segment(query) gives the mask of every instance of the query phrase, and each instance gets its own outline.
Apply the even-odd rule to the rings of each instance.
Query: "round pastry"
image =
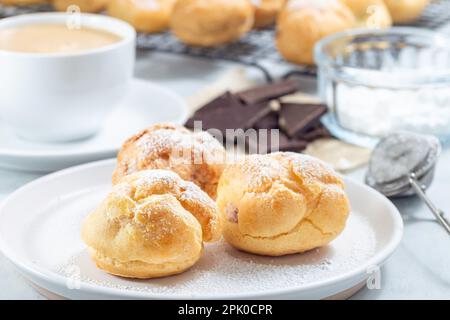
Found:
[[[349,8],[337,1],[330,0],[326,1],[304,0],[291,0],[284,8],[281,12],[278,19],[277,28],[276,42],[278,49],[285,59],[291,62],[301,64],[313,64],[313,50],[317,41],[331,34],[355,27],[356,23],[355,17]]]
[[[183,42],[187,44],[201,46],[217,46],[238,40],[252,28],[254,21],[254,9],[250,0],[178,0],[174,7],[170,22],[171,29],[178,38]]]
[[[392,26],[392,19],[388,9],[383,0],[339,0],[344,4],[350,8],[354,14],[356,18],[358,26],[362,27],[375,28],[386,28]]]
[[[135,27],[136,30],[140,32],[151,33],[161,32],[168,28],[169,24],[169,20],[175,0],[110,0],[107,9],[109,15],[126,21]]]
[[[118,154],[118,163],[113,176],[113,184],[118,183],[125,176],[134,172],[147,169],[167,169],[176,172],[183,179],[194,182],[211,197],[215,199],[219,179],[223,169],[226,158],[225,150],[221,144],[207,132],[191,132],[184,127],[167,124],[159,124],[150,127],[127,140]]]
[[[270,26],[274,24],[277,16],[279,12],[285,4],[287,0],[252,0],[255,8],[255,17],[254,28],[262,28]]]
[[[390,12],[394,22],[399,24],[411,22],[419,18],[422,13],[427,6],[430,2],[430,0],[384,0]]]
[[[53,5],[57,11],[66,11],[70,5],[75,5],[79,7],[81,12],[85,12],[90,13],[99,12],[105,9],[107,5],[110,0],[52,0]]]
[[[251,155],[225,169],[219,182],[217,205],[222,218],[224,237],[231,245],[241,250],[261,255],[276,256],[304,252],[327,244],[338,236],[344,229],[349,212],[349,202],[345,193],[343,182],[332,169],[319,160],[308,156],[292,153],[274,153],[266,155]]]
[[[201,255],[204,241],[215,241],[221,236],[220,229],[220,220],[215,204],[202,190],[192,183],[182,180],[179,176],[172,172],[164,170],[146,170],[131,175],[123,179],[120,184],[115,185],[105,200],[87,217],[83,223],[81,232],[83,241],[88,245],[92,258],[100,269],[115,275],[133,278],[149,278],[166,276],[182,272],[194,265]]]
[[[28,5],[41,4],[48,3],[51,1],[49,0],[0,0],[0,4],[6,5],[17,6],[24,6]]]

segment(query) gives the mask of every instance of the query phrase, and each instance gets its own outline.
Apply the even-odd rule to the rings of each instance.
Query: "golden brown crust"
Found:
[[[118,163],[115,171],[113,175],[113,184],[118,183],[124,176],[141,170],[152,169],[166,169],[176,172],[182,179],[194,182],[203,190],[215,200],[217,187],[219,179],[224,167],[225,157],[225,151],[223,147],[219,142],[206,132],[196,132],[192,133],[184,127],[167,124],[159,124],[150,127],[130,138],[125,142],[118,154]]]
[[[353,28],[356,26],[356,20],[349,8],[337,1],[324,1],[316,2],[313,0],[291,0],[284,8],[278,16],[276,42],[278,49],[285,59],[291,62],[301,64],[314,64],[313,50],[316,43],[323,38],[334,33]]]
[[[152,264],[139,261],[123,262],[104,256],[97,252],[92,250],[91,252],[91,256],[98,268],[99,268],[111,274],[123,277],[139,279],[145,279],[163,277],[169,276],[181,273],[193,266],[198,260],[198,255],[194,255],[188,260],[176,263]]]
[[[392,26],[392,19],[388,9],[383,0],[340,0],[343,4],[350,8],[356,18],[358,26],[362,27],[375,28],[386,28]]]
[[[106,7],[108,3],[111,0],[51,0],[53,5],[57,11],[66,11],[69,6],[71,5],[75,5],[79,7],[81,11],[81,12],[85,12],[92,13],[103,11]]]
[[[252,155],[233,165],[228,166],[225,170],[219,183],[217,204],[224,224],[224,237],[231,245],[242,250],[258,254],[276,256],[301,252],[325,245],[338,236],[344,228],[349,212],[349,203],[344,191],[343,182],[334,171],[320,161],[308,156],[291,153],[275,153],[268,155]]]
[[[175,5],[172,13],[170,25],[173,32],[181,41],[191,45],[206,46],[217,46],[235,41],[240,38],[252,28],[254,21],[254,10],[253,6],[249,0],[236,0],[232,1],[226,0],[178,0]]]
[[[163,31],[167,29],[169,25],[169,21],[173,6],[176,0],[110,0],[107,9],[109,15],[126,21],[135,27],[138,32],[155,33]]]
[[[201,225],[203,234],[203,241],[210,242],[218,240],[221,235],[220,219],[214,201],[196,185],[179,177],[175,172],[164,170],[145,170],[127,176],[116,186],[120,189],[125,187],[135,201],[141,201],[153,195],[171,195],[179,202],[182,207],[193,215]]]
[[[390,12],[394,22],[399,24],[406,23],[414,21],[419,17],[430,2],[430,0],[384,0]]]
[[[263,28],[268,27],[275,24],[276,19],[278,14],[284,5],[286,4],[287,0],[257,0],[253,1],[255,8],[255,17],[254,28]]]
[[[107,197],[85,220],[82,227],[82,239],[89,246],[94,260],[100,268],[108,272],[126,277],[145,278],[164,276],[181,272],[192,266],[200,257],[204,241],[215,241],[221,237],[221,222],[214,203],[202,190],[192,183],[182,180],[179,176],[172,172],[164,170],[146,170],[125,177],[119,184],[115,185]]]

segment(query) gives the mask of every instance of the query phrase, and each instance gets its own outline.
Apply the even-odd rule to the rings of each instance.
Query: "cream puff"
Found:
[[[173,32],[178,39],[186,44],[200,46],[212,47],[221,45],[236,41],[252,29],[254,22],[254,7],[250,0],[178,0],[174,7],[170,21],[170,25]]]
[[[304,0],[291,0],[284,8],[281,12],[278,18],[277,27],[276,43],[279,51],[285,59],[291,62],[301,64],[314,64],[313,50],[316,43],[323,38],[334,33],[335,33],[356,27],[356,20],[353,14],[349,8],[338,1],[330,0],[326,1]]]
[[[302,252],[326,245],[334,239],[343,231],[350,210],[349,201],[344,190],[344,184],[341,178],[329,167],[319,160],[305,155],[290,153],[275,153],[266,155],[251,155],[234,164],[227,166],[219,182],[217,204],[223,223],[223,234],[226,241],[236,248],[251,253],[272,256],[278,256]]]
[[[420,16],[424,10],[430,2],[430,0],[384,0],[390,12],[394,22],[399,24],[412,22],[413,21],[420,17]]]
[[[263,28],[268,27],[274,24],[276,20],[278,14],[287,1],[288,0],[252,0],[253,4],[255,8],[255,17],[254,28]]]
[[[184,127],[167,124],[159,124],[150,127],[130,138],[124,143],[118,154],[117,166],[113,175],[113,184],[119,183],[123,177],[130,174],[141,170],[152,169],[165,169],[173,171],[180,175],[181,178],[195,183],[215,200],[218,182],[224,167],[226,156],[225,150],[222,145],[212,136],[206,132],[191,132]]]
[[[57,11],[66,11],[71,5],[75,5],[79,7],[81,12],[93,13],[103,11],[106,7],[108,3],[111,0],[52,0],[53,5]]]
[[[89,248],[92,258],[100,269],[115,275],[132,278],[150,278],[168,276],[185,271],[197,262],[201,255],[204,241],[209,242],[219,239],[221,235],[220,228],[220,218],[217,212],[215,204],[202,190],[192,183],[183,180],[175,173],[163,170],[146,170],[128,176],[115,186],[103,202],[84,220],[81,232],[82,238]]]
[[[140,32],[151,33],[155,33],[163,31],[167,29],[169,25],[169,20],[175,0],[110,0],[107,9],[109,15],[126,21],[136,28],[136,30]]]
[[[355,16],[359,27],[376,28],[386,28],[392,26],[392,19],[388,9],[383,0],[339,0],[351,9]]]

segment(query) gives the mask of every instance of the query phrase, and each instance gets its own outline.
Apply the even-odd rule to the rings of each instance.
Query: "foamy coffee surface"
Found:
[[[107,46],[115,43],[121,40],[121,37],[109,32],[97,29],[83,27],[79,29],[69,29],[65,24],[32,24],[8,28],[0,29],[0,50],[30,53],[74,53],[91,50]]]

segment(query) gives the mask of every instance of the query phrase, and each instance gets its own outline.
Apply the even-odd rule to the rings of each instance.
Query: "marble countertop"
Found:
[[[435,221],[432,215],[428,210],[418,199],[413,197],[394,201],[403,216],[405,224],[404,237],[399,247],[381,270],[381,288],[374,290],[364,288],[355,295],[352,299],[450,299],[450,238],[445,232]],[[136,68],[136,77],[155,81],[174,90],[182,96],[189,96],[207,84],[216,79],[234,65],[228,63],[207,61],[161,54],[139,53]],[[46,299],[18,274],[10,262],[0,254],[0,299]],[[450,216],[450,209],[449,193],[450,185],[450,148],[443,153],[437,168],[435,181],[428,192],[433,201]],[[41,176],[41,174],[20,172],[0,169],[0,201],[17,188]],[[355,179],[362,180],[364,175],[364,168],[350,174]],[[312,83],[305,80],[305,88],[313,88]],[[252,76],[258,77],[257,71],[249,70]],[[276,67],[276,71],[282,73],[283,67]]]

